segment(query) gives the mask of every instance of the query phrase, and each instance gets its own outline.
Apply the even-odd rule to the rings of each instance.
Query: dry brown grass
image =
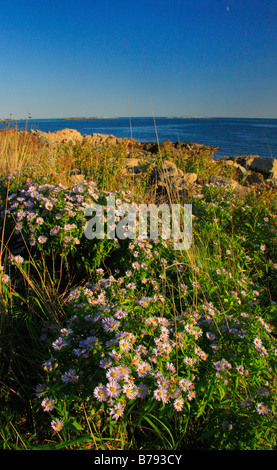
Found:
[[[28,165],[34,163],[34,156],[38,157],[40,155],[44,154],[44,150],[39,142],[29,132],[21,131],[20,132],[16,129],[4,129],[0,131],[0,173],[2,178],[15,171],[21,171]]]

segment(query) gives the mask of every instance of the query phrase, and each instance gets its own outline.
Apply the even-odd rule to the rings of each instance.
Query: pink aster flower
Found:
[[[192,382],[191,382],[187,379],[184,378],[179,381],[179,385],[182,390],[185,391],[189,391],[192,386]]]
[[[108,396],[106,387],[103,385],[98,385],[94,390],[93,394],[97,401],[101,402],[106,401],[107,397]]]
[[[162,376],[159,376],[157,380],[157,384],[158,384],[160,388],[168,388],[170,384],[169,380]]]
[[[53,410],[55,406],[55,404],[54,399],[50,398],[46,398],[42,401],[41,406],[43,407],[45,412],[48,412]]]
[[[137,396],[140,398],[145,398],[148,394],[148,389],[147,385],[143,384],[140,384],[137,388]]]
[[[3,274],[1,278],[2,282],[7,283],[8,283],[10,279],[9,275],[5,274]]]
[[[137,388],[134,384],[130,384],[128,383],[124,385],[123,386],[123,391],[128,399],[134,399],[137,395]]]
[[[128,380],[128,378],[130,374],[130,372],[131,372],[129,368],[124,365],[119,365],[121,366],[118,366],[119,371],[123,379]]]
[[[184,400],[181,398],[177,398],[174,402],[173,404],[175,409],[177,410],[175,411],[181,411],[183,407],[184,403]]]
[[[47,237],[43,235],[39,236],[37,240],[38,242],[38,243],[42,244],[46,243],[47,239]]]
[[[36,390],[36,395],[39,399],[40,398],[44,395],[44,393],[47,389],[47,385],[45,384],[38,384],[36,387],[35,392]]]
[[[187,396],[189,401],[193,400],[196,396],[196,392],[192,390],[190,391],[189,391]]]
[[[265,396],[269,394],[269,390],[266,387],[262,386],[258,389],[257,394],[260,396]]]
[[[52,346],[54,350],[59,350],[63,347],[67,345],[68,343],[64,338],[60,337],[57,340],[52,343]]]
[[[47,200],[45,203],[45,208],[50,211],[51,209],[52,211],[53,206],[52,202]]]
[[[263,347],[262,342],[260,338],[256,338],[254,339],[254,343],[256,350],[258,350],[259,351],[262,347],[262,345]]]
[[[118,396],[119,395],[121,391],[121,387],[120,386],[116,381],[112,380],[106,385],[107,392],[108,394],[108,396],[113,398]]]
[[[36,222],[37,224],[42,225],[44,223],[44,219],[41,217],[37,217]]]
[[[150,373],[151,371],[151,367],[148,363],[144,362],[140,362],[136,367],[137,371],[139,377],[144,377]]]
[[[112,317],[105,317],[102,321],[103,329],[106,331],[113,331],[119,326],[120,322],[116,320]]]
[[[213,341],[215,338],[215,334],[211,333],[212,332],[207,332],[206,335],[209,340]]]
[[[165,403],[169,402],[168,401],[168,393],[166,389],[162,388],[157,388],[159,389],[155,389],[153,393],[154,398],[158,401],[163,401]]]
[[[233,428],[232,424],[227,421],[223,421],[222,424],[222,429],[225,430],[232,430]]]
[[[65,383],[73,383],[78,381],[79,377],[79,376],[76,375],[76,371],[73,369],[69,369],[68,372],[64,373],[61,377],[62,382]]]
[[[110,415],[116,420],[117,420],[122,416],[123,416],[124,411],[124,407],[122,403],[118,403],[114,405],[114,406],[110,411]]]
[[[107,371],[106,376],[108,380],[119,381],[122,377],[122,375],[119,369],[119,367],[112,367]]]
[[[51,426],[54,431],[59,432],[62,430],[64,424],[62,420],[58,419],[54,420],[51,421]]]
[[[119,344],[122,350],[125,351],[126,351],[130,350],[132,346],[130,342],[124,339],[121,339],[119,342]]]
[[[258,404],[256,410],[259,415],[265,415],[269,414],[269,410],[267,406],[265,406],[262,402]]]
[[[13,257],[13,261],[17,263],[18,264],[22,264],[24,262],[24,258],[22,256],[18,255],[17,255]]]
[[[104,358],[103,360],[102,358],[99,364],[99,365],[101,368],[106,369],[112,365],[112,361],[108,358]]]
[[[184,363],[189,366],[192,367],[194,366],[197,361],[196,358],[186,357],[184,359]]]
[[[120,308],[121,309],[117,309],[114,315],[114,317],[118,320],[119,320],[126,317],[128,315],[127,312]]]

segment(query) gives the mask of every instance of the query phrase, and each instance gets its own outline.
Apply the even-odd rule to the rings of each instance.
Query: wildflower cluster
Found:
[[[28,259],[54,264],[52,258],[64,256],[69,266],[68,272],[82,274],[67,295],[63,315],[54,321],[44,318],[41,340],[44,358],[40,369],[41,381],[35,391],[35,401],[52,430],[61,434],[70,427],[74,415],[75,429],[82,432],[80,409],[86,405],[92,423],[124,424],[128,426],[153,416],[163,422],[172,434],[179,432],[178,442],[182,442],[186,428],[201,442],[212,435],[212,446],[219,448],[264,448],[264,435],[268,436],[269,445],[276,443],[276,369],[277,346],[275,334],[277,313],[276,294],[276,220],[272,208],[258,207],[227,191],[207,185],[201,194],[193,198],[193,220],[194,242],[190,250],[182,252],[174,251],[173,240],[143,238],[138,236],[133,239],[101,239],[89,240],[84,237],[85,210],[93,201],[105,207],[111,192],[99,191],[91,181],[68,188],[57,185],[28,182],[8,197],[7,204],[2,206],[2,216],[6,224],[7,245],[12,248],[7,255],[10,271],[1,268],[1,285],[7,286],[16,270],[23,271]],[[131,194],[119,190],[115,195],[115,225],[124,217],[123,202],[131,203]]]
[[[104,412],[113,420],[126,419],[136,410],[156,409],[155,413],[171,419],[174,414],[182,416],[190,408],[200,415],[203,402],[209,401],[213,410],[218,410],[218,425],[223,432],[239,432],[239,425],[267,417],[274,429],[275,415],[275,381],[277,345],[270,326],[259,316],[254,314],[250,304],[236,305],[233,314],[227,315],[211,302],[204,302],[192,311],[188,309],[183,312],[174,314],[161,293],[161,284],[151,276],[147,277],[147,292],[140,289],[138,293],[130,284],[139,271],[128,270],[121,276],[105,276],[103,269],[98,269],[99,282],[72,289],[68,298],[68,309],[71,314],[65,326],[56,332],[56,339],[46,340],[51,346],[51,358],[42,365],[47,374],[47,381],[37,389],[43,408],[47,397],[53,420],[53,396],[58,413],[57,419],[61,419],[59,401],[92,399],[92,405],[96,413]],[[141,244],[141,251],[137,253],[137,258],[145,254],[145,246]],[[228,406],[223,407],[224,397],[228,397]],[[149,273],[150,267],[143,269],[143,274]]]
[[[253,203],[253,195],[249,192],[249,198],[242,198],[239,192],[227,188],[224,189],[216,187],[212,184],[207,184],[200,198],[196,196],[194,199],[194,220],[195,226],[203,228],[203,224],[205,224],[205,229],[214,235],[216,229],[217,237],[212,241],[214,248],[214,253],[216,257],[228,258],[235,258],[237,263],[246,268],[256,265],[262,268],[265,263],[275,273],[276,239],[277,230],[276,203],[269,206],[265,204]]]
[[[104,207],[110,193],[99,191],[94,182],[85,182],[68,187],[61,184],[39,183],[32,181],[28,179],[17,183],[17,190],[9,194],[3,201],[0,214],[5,228],[4,236],[8,242],[9,252],[6,258],[14,266],[29,264],[30,276],[32,272],[32,267],[34,263],[39,266],[51,265],[55,269],[58,279],[63,261],[67,268],[73,263],[78,270],[79,276],[98,266],[108,254],[121,248],[117,239],[107,239],[106,235],[103,240],[89,240],[83,235],[87,221],[86,210],[91,204],[97,204]],[[124,191],[120,193],[121,199],[117,198],[117,202],[129,202],[129,195]],[[115,215],[116,223],[125,215],[118,206]],[[8,281],[8,277],[4,276],[3,282]],[[14,186],[11,176],[10,186]]]
[[[43,387],[39,386],[38,396],[43,397],[42,407],[45,403],[45,394],[49,402],[51,397],[66,393],[65,387],[72,387],[82,390],[82,397],[94,396],[94,406],[99,409],[105,407],[106,411],[116,420],[135,402],[144,402],[151,399],[157,406],[167,407],[169,415],[174,410],[181,411],[185,405],[195,399],[195,372],[198,364],[208,357],[197,343],[203,333],[196,324],[196,320],[181,314],[174,318],[166,311],[162,316],[156,314],[157,308],[163,309],[164,300],[161,295],[153,292],[144,297],[131,299],[128,295],[130,280],[130,273],[119,279],[103,277],[95,284],[72,290],[69,295],[68,304],[73,313],[68,320],[66,327],[57,332],[57,339],[51,341],[52,357],[43,364],[43,369],[47,372],[48,380]],[[41,396],[41,389],[45,390]],[[152,287],[156,289],[157,283]]]

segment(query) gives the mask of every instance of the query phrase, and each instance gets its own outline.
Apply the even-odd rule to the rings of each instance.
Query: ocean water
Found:
[[[96,133],[111,134],[119,138],[132,136],[136,140],[142,142],[162,142],[168,140],[175,142],[192,142],[219,147],[219,149],[215,154],[215,158],[221,158],[225,156],[236,156],[250,154],[266,158],[277,158],[277,119],[239,118],[174,118],[158,117],[154,119],[150,117],[139,117],[131,118],[80,119],[43,119],[23,121],[18,121],[9,125],[16,124],[19,129],[38,129],[45,132],[52,132],[66,128],[76,129],[83,135]],[[5,125],[1,122],[0,128]]]

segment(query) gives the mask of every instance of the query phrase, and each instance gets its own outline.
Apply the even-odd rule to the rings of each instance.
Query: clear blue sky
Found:
[[[277,117],[277,0],[74,0],[0,0],[0,117],[26,118],[29,112],[33,118],[93,116],[152,116],[179,116],[183,115],[221,117]]]

